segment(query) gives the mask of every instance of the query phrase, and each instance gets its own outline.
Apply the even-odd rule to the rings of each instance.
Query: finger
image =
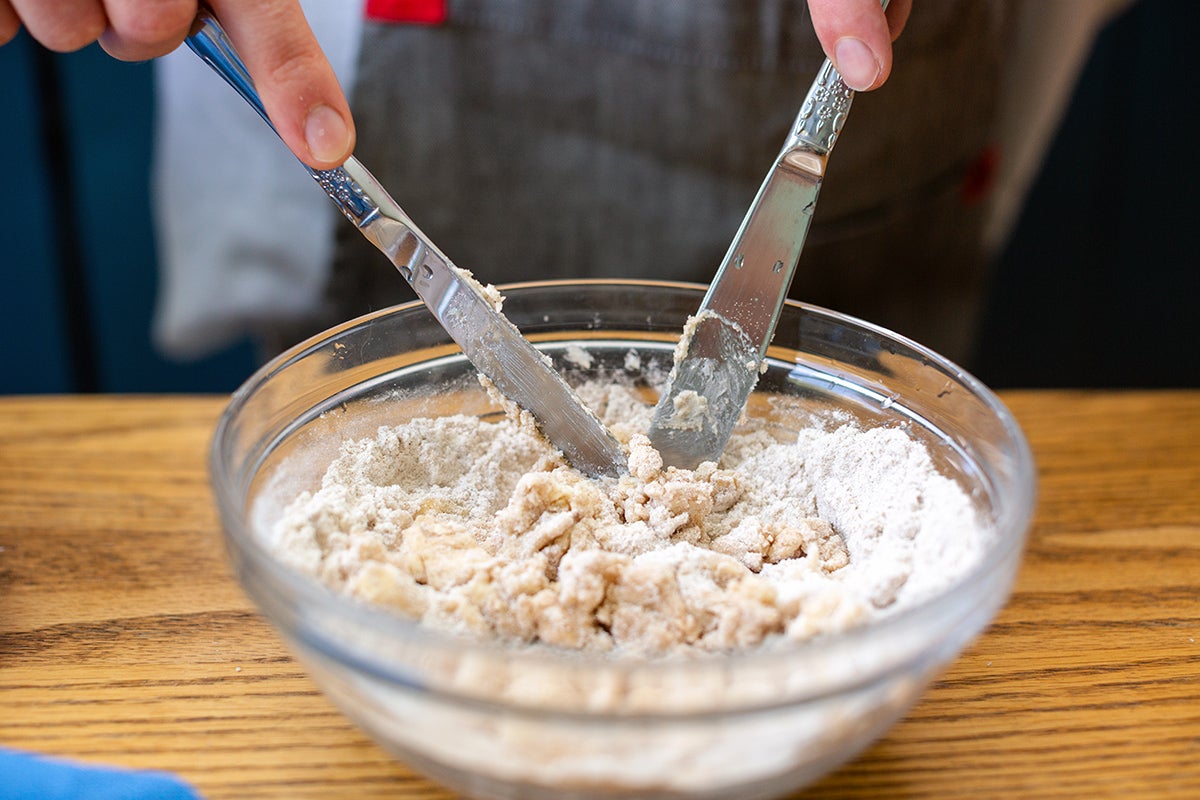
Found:
[[[43,0],[9,0],[13,10],[33,37],[48,49],[60,52],[76,51],[96,40],[108,26],[101,0],[58,0],[54,3]]]
[[[815,30],[823,49],[838,70],[848,87],[857,90],[873,89],[883,84],[890,73],[892,60],[891,33],[887,19],[879,0],[809,0],[809,8]]]
[[[20,20],[17,15],[11,4],[8,0],[0,0],[0,45],[6,44],[14,38],[20,29]]]
[[[319,46],[296,0],[265,0],[249,3],[236,0],[212,0],[211,4],[241,55],[256,85],[268,114],[284,142],[303,161],[313,168],[326,169],[340,165],[353,152],[354,128],[348,104],[331,66]]]
[[[107,0],[106,9],[108,28],[98,39],[106,52],[121,60],[130,61],[146,60],[169,53],[178,47],[188,34],[197,11],[197,0]]]
[[[886,14],[889,27],[890,36],[893,42],[898,39],[905,27],[911,13],[912,5],[912,0],[890,0]]]

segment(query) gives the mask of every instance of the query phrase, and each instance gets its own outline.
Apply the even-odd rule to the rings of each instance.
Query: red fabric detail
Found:
[[[366,6],[366,15],[368,19],[385,22],[431,25],[441,24],[447,20],[447,0],[368,0]]]
[[[1001,159],[999,148],[993,145],[984,148],[968,167],[966,174],[960,188],[962,199],[967,205],[973,205],[981,202],[987,198],[994,186]]]

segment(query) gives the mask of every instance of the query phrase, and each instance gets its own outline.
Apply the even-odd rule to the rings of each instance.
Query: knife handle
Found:
[[[199,10],[193,30],[185,41],[189,48],[225,80],[260,116],[272,131],[278,132],[269,117],[244,63],[215,15],[202,4]],[[360,229],[368,225],[381,213],[378,205],[342,167],[321,171],[303,164],[306,169],[347,218]]]
[[[844,82],[839,73],[830,61],[826,58],[802,104],[793,126],[792,133],[782,149],[787,152],[800,148],[819,156],[827,157],[834,145],[849,112],[855,93]]]
[[[824,161],[833,148],[851,107],[855,92],[846,85],[840,74],[829,59],[825,59],[801,106],[792,128],[792,132],[781,151],[785,154],[798,150],[817,156],[819,171],[823,173]],[[889,0],[881,0],[882,7],[886,10]]]

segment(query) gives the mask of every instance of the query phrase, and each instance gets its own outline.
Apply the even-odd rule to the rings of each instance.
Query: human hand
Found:
[[[847,86],[856,90],[867,90],[877,88],[887,80],[892,66],[892,42],[901,34],[911,11],[912,0],[891,0],[885,16],[880,0],[809,0],[809,10],[817,36],[827,56],[838,70]]]
[[[283,141],[304,163],[319,170],[339,166],[354,149],[354,125],[344,93],[305,19],[298,0],[208,0],[212,8],[240,52],[271,119]],[[31,35],[49,49],[62,52],[77,50],[97,40],[108,53],[121,60],[138,61],[161,56],[177,48],[189,34],[198,10],[198,0],[0,0],[0,46],[13,38],[23,23]]]

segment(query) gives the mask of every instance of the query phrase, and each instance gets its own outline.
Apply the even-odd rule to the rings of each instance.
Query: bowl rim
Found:
[[[420,622],[341,594],[317,579],[289,567],[272,554],[240,516],[246,498],[237,489],[233,475],[221,467],[222,445],[245,404],[273,375],[336,336],[385,316],[426,310],[420,299],[386,307],[333,326],[292,346],[260,367],[233,392],[216,425],[209,445],[209,471],[227,548],[237,550],[298,596],[302,604],[317,604],[326,612],[389,636],[403,637],[407,644],[427,646],[443,652],[501,657],[510,664],[563,667],[578,671],[618,672],[628,676],[711,670],[715,666],[727,671],[732,665],[749,669],[769,667],[833,647],[851,652],[867,638],[879,638],[879,632],[904,628],[952,602],[962,606],[967,588],[1002,568],[1024,546],[1037,504],[1037,471],[1030,446],[1014,415],[990,388],[957,364],[911,339],[870,322],[814,304],[788,299],[784,305],[855,327],[903,345],[953,375],[988,407],[1013,445],[1016,464],[1013,481],[1015,492],[995,518],[996,537],[980,560],[945,589],[876,620],[840,633],[737,651],[656,658],[621,657],[478,640],[424,626]],[[528,281],[497,285],[502,295],[529,289],[613,285],[704,292],[703,284],[656,280],[607,278]],[[351,656],[328,637],[287,629],[285,638],[296,637],[342,662],[396,683],[411,684],[411,678]],[[785,703],[768,704],[773,708],[835,694],[904,670],[925,651],[919,649],[914,655],[852,681],[837,682],[824,692],[797,692]],[[420,690],[471,704],[513,707],[506,703],[423,685]],[[257,588],[246,584],[238,570],[239,581],[258,604]],[[621,714],[622,718],[660,715]],[[598,713],[576,712],[591,718]],[[988,601],[980,597],[973,606]]]

